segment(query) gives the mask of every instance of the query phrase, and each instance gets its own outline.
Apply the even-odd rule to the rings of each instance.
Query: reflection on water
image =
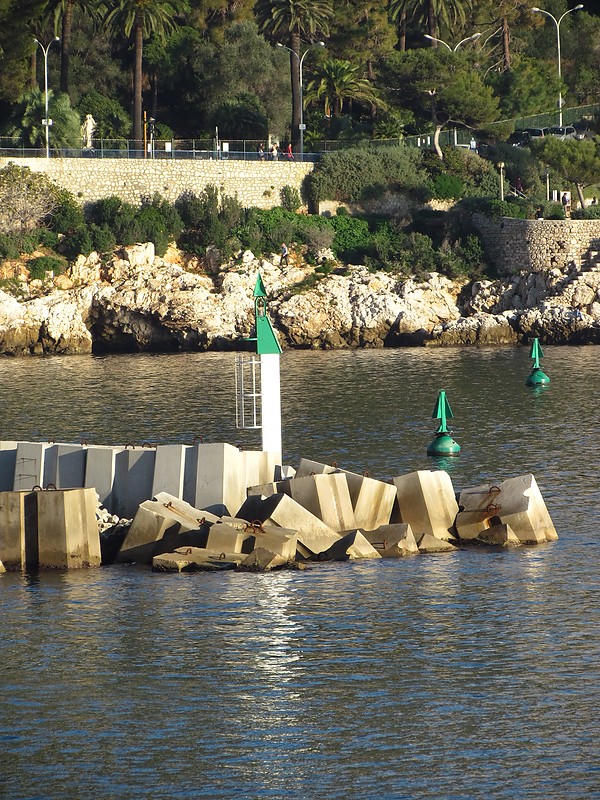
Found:
[[[533,471],[561,536],[557,543],[509,552],[475,550],[378,562],[320,565],[313,570],[265,575],[232,574],[156,575],[137,568],[113,567],[79,574],[0,575],[0,646],[3,710],[0,721],[3,796],[16,800],[224,798],[379,800],[383,798],[600,798],[596,747],[599,641],[597,579],[599,514],[596,456],[598,377],[596,348],[547,348],[544,369],[553,382],[540,393],[524,385],[531,364],[526,349],[287,353],[281,356],[285,461],[295,466],[302,455],[386,478],[416,469],[446,468],[458,489]],[[1,437],[113,443],[191,441],[195,435],[257,447],[257,436],[234,431],[233,354],[3,360]],[[453,429],[462,451],[458,458],[434,461],[424,454],[437,425],[430,415],[440,388],[445,388],[454,412]]]

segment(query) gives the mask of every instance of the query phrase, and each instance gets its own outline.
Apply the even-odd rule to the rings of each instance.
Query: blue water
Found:
[[[435,466],[424,454],[436,426],[430,415],[439,389],[445,388],[455,414],[454,435],[464,450],[459,458],[445,464],[457,489],[533,471],[561,537],[556,543],[508,552],[473,550],[387,561],[319,565],[308,571],[265,574],[155,574],[136,567],[109,567],[87,572],[0,575],[0,797],[22,800],[209,798],[378,800],[382,798],[600,798],[600,760],[597,754],[599,664],[597,412],[599,383],[596,348],[547,348],[543,368],[552,378],[550,387],[537,393],[523,386],[530,363],[523,349],[283,354],[282,367],[285,460],[294,465],[302,454],[383,477]],[[1,438],[46,438],[117,443],[134,440],[185,441],[199,432],[208,440],[238,440],[231,421],[232,355],[210,354],[3,361]]]

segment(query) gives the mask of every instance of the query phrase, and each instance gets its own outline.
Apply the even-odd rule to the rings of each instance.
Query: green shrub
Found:
[[[282,188],[281,193],[282,207],[288,211],[295,212],[302,204],[299,192],[296,188],[288,185],[287,185]]]
[[[63,273],[65,265],[63,260],[57,257],[51,256],[41,256],[30,260],[27,264],[27,266],[31,279],[43,280],[46,276],[46,272],[53,271],[55,275]]]
[[[566,219],[565,210],[562,203],[554,202],[547,202],[542,204],[542,215],[544,219]]]
[[[181,233],[183,226],[180,216],[175,207],[156,195],[150,202],[145,201],[135,218],[135,226],[138,241],[150,241],[154,243],[156,254],[160,256],[164,255],[170,242],[174,240]]]
[[[107,228],[101,227],[93,223],[89,223],[88,228],[93,250],[99,253],[104,254],[108,253],[115,249],[117,243],[114,234]]]
[[[88,211],[88,221],[98,226],[110,230],[113,234],[118,244],[123,245],[133,245],[141,240],[140,232],[136,218],[139,212],[133,205],[123,202],[120,198],[114,196],[104,198],[91,205]]]
[[[203,255],[207,246],[213,245],[219,249],[225,257],[230,256],[240,244],[240,239],[234,234],[244,217],[244,211],[236,197],[221,196],[217,187],[210,185],[198,196],[192,193],[182,196],[174,205],[185,229],[178,241],[180,247],[197,255]]]
[[[83,224],[68,236],[63,239],[60,245],[61,250],[69,260],[75,259],[78,255],[82,254],[88,256],[94,249],[88,227]]]
[[[575,219],[600,219],[600,205],[591,205],[581,209],[577,209],[572,212],[571,216]]]
[[[57,200],[57,204],[48,221],[51,228],[55,232],[67,235],[73,232],[77,228],[84,224],[84,215],[83,210],[70,192],[63,190],[59,194]]]
[[[369,254],[372,249],[372,239],[368,223],[364,218],[348,216],[334,216],[330,221],[334,231],[334,238],[332,244],[332,249],[336,256],[344,260],[354,262],[363,260],[365,255]]]
[[[447,173],[440,173],[434,178],[432,191],[435,198],[440,199],[458,199],[463,196],[465,187],[461,178]]]
[[[21,254],[19,236],[4,233],[0,233],[0,260],[9,259],[16,259]]]

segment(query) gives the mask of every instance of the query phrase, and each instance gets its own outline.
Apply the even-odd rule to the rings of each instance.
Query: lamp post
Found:
[[[439,39],[428,34],[424,34],[424,38],[437,42],[443,45],[451,52],[456,52],[459,47],[463,44],[473,41],[479,38],[482,34],[479,32],[463,39],[456,44],[453,48],[443,40]]]
[[[44,54],[45,95],[45,119],[41,122],[45,127],[46,153],[46,158],[49,158],[50,154],[49,147],[49,127],[52,123],[48,116],[48,52],[53,42],[59,41],[59,37],[57,36],[52,40],[50,41],[46,47],[36,38],[34,40],[41,48]]]
[[[500,172],[500,197],[501,201],[504,201],[504,173],[505,163],[501,161],[497,164]]]
[[[319,41],[311,45],[309,45],[301,56],[297,52],[281,43],[277,42],[277,46],[287,50],[297,58],[299,62],[299,89],[300,111],[300,122],[299,126],[300,140],[300,160],[303,161],[304,149],[304,132],[305,128],[303,110],[303,61],[312,46],[325,47],[325,43],[323,41]]]
[[[547,11],[537,7],[531,8],[532,12],[542,13],[552,19],[556,27],[557,39],[557,52],[558,68],[559,90],[558,99],[559,121],[559,126],[563,127],[562,105],[563,103],[562,96],[561,58],[560,25],[565,16],[575,11],[583,9],[583,4],[578,4],[577,6],[564,12],[561,17],[557,19],[554,15]]]

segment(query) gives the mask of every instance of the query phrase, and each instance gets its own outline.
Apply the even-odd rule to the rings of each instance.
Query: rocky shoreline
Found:
[[[555,269],[525,273],[493,281],[452,280],[433,272],[423,280],[370,271],[364,266],[336,265],[326,274],[317,272],[297,254],[282,268],[276,255],[258,260],[249,250],[222,267],[186,258],[172,247],[163,258],[156,258],[151,243],[124,248],[106,259],[93,252],[89,257],[80,256],[65,274],[42,281],[20,282],[21,300],[0,290],[0,353],[12,356],[104,352],[242,350],[244,339],[251,335],[254,316],[252,293],[258,269],[269,293],[269,314],[284,347],[310,349],[359,348],[411,346],[516,345],[537,336],[545,344],[600,344],[600,267]]]

